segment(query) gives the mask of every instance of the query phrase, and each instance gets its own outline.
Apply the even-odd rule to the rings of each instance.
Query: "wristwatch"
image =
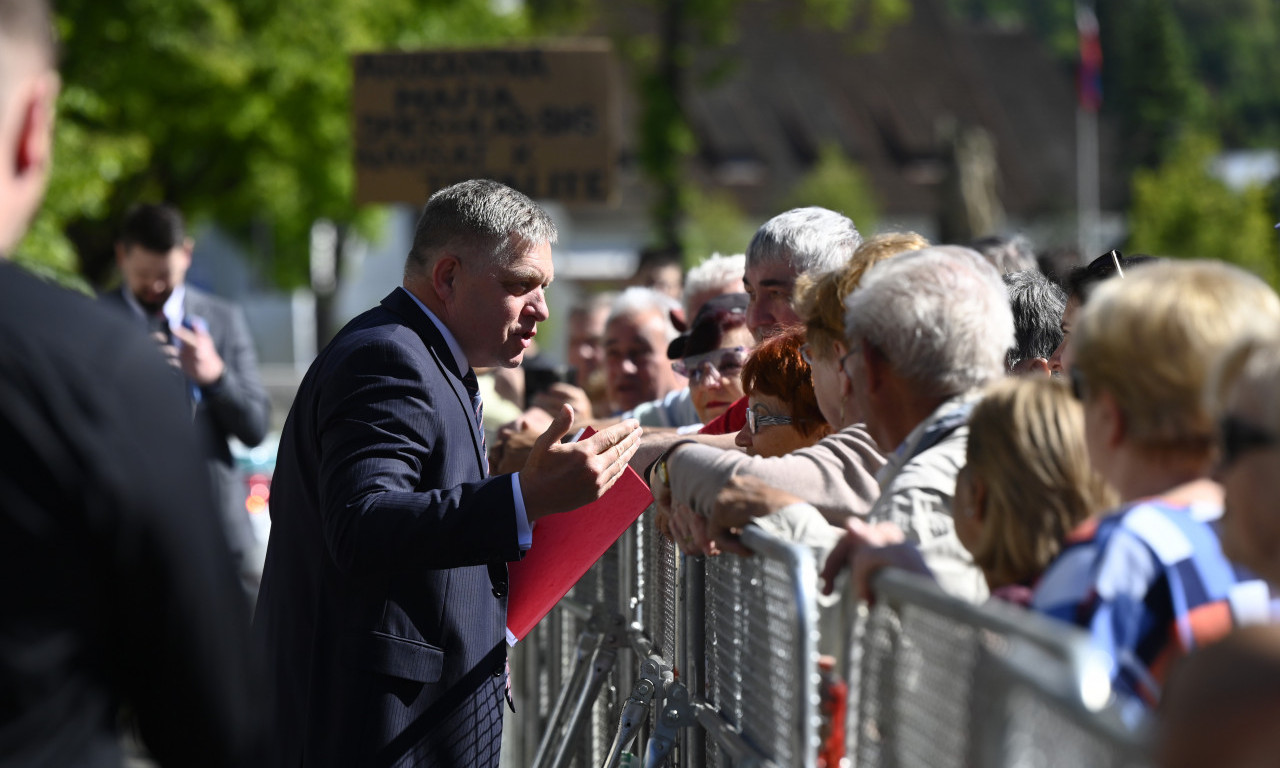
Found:
[[[667,465],[669,458],[676,448],[686,444],[695,443],[695,440],[686,439],[675,442],[664,451],[654,463],[650,478],[655,473],[662,484],[670,487],[670,480]]]

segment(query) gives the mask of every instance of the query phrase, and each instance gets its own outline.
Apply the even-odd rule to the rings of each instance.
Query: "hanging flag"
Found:
[[[1091,8],[1083,4],[1076,4],[1076,17],[1079,45],[1079,60],[1077,74],[1077,94],[1081,108],[1095,113],[1100,109],[1102,101],[1102,50],[1098,22],[1095,14]]]

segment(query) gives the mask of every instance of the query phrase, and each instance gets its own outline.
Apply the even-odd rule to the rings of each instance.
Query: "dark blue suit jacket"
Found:
[[[352,320],[317,358],[303,380],[283,432],[271,496],[272,531],[254,629],[265,644],[277,691],[279,766],[497,766],[501,733],[507,562],[520,558],[511,476],[485,478],[480,438],[470,400],[443,337],[410,296],[397,288],[377,307]]]

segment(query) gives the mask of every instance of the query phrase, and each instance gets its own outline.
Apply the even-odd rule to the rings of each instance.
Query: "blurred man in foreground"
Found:
[[[150,342],[113,313],[81,296],[54,288],[0,259],[0,442],[7,458],[0,465],[0,723],[0,764],[29,766],[114,766],[123,761],[117,724],[122,704],[135,716],[141,735],[157,762],[177,766],[258,766],[269,726],[248,644],[248,617],[218,519],[209,500],[209,485],[195,440],[188,406]],[[54,106],[59,88],[49,8],[42,0],[0,0],[0,255],[9,256],[41,202],[50,167]]]

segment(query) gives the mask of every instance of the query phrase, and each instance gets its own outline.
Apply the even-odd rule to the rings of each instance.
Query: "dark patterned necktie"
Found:
[[[480,437],[480,443],[485,475],[487,476],[489,469],[487,450],[487,444],[483,420],[483,401],[480,394],[477,378],[473,369],[467,372],[462,379],[465,387],[471,399],[475,421]]]

